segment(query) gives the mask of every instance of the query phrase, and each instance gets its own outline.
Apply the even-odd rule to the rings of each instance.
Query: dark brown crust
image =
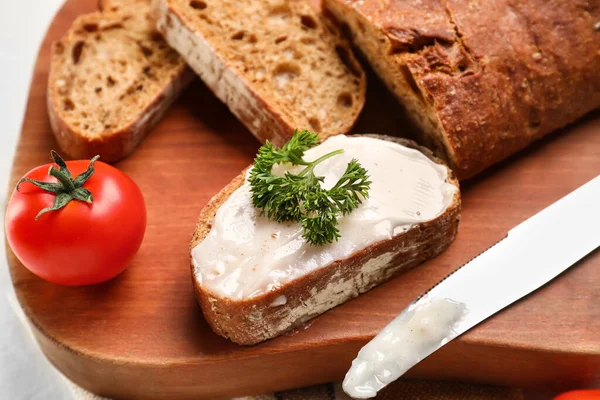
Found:
[[[169,0],[152,0],[153,13],[158,22],[157,29],[161,32],[172,47],[180,52],[182,56],[220,100],[227,104],[230,110],[248,129],[257,139],[264,143],[268,140],[276,146],[281,146],[289,140],[296,129],[302,129],[295,122],[286,117],[272,104],[264,99],[252,89],[245,78],[232,67],[227,59],[220,54],[214,51],[209,39],[205,38],[198,28],[180,9]],[[356,110],[351,120],[337,130],[319,132],[322,139],[335,135],[349,132],[357,121],[365,101],[366,91],[366,76],[359,63],[355,58],[347,40],[341,34],[338,43],[348,50],[349,61],[360,73],[360,96],[353,106]],[[186,39],[183,44],[173,38],[181,39],[184,34],[189,35],[206,46],[205,52],[210,52],[211,61],[208,65],[199,61],[197,52],[201,51],[195,44],[190,50],[184,46],[190,45]],[[224,90],[226,92],[233,88],[222,89],[228,85],[226,78],[215,81],[209,77],[216,69],[226,71],[235,83],[233,90],[237,91],[236,96],[228,97],[220,92]],[[258,115],[262,121],[256,125],[252,124]]]
[[[120,130],[112,130],[104,132],[91,138],[79,127],[73,126],[63,114],[61,104],[60,97],[57,93],[56,82],[56,71],[60,64],[60,57],[55,50],[57,43],[53,43],[47,90],[47,103],[50,125],[61,150],[73,158],[87,159],[99,154],[104,162],[114,162],[127,156],[133,151],[160,120],[173,102],[195,77],[194,73],[183,62],[172,73],[169,83],[162,88],[139,114]],[[63,40],[67,40],[68,32]]]
[[[497,1],[443,0],[406,1],[394,0],[324,0],[324,6],[336,18],[349,26],[359,46],[400,101],[407,104],[407,97],[398,91],[398,82],[412,80],[413,89],[422,100],[421,106],[410,110],[415,119],[429,118],[437,133],[425,132],[424,142],[432,143],[441,150],[460,179],[468,178],[525,147],[533,141],[573,121],[600,106],[600,30],[594,27],[600,19],[600,7],[584,0],[549,2],[545,0],[503,0]],[[366,43],[378,40],[379,51]]]
[[[275,329],[289,314],[290,310],[300,308],[316,293],[323,291],[330,284],[343,280],[357,279],[356,285],[342,293],[334,293],[326,309],[332,308],[384,282],[399,273],[415,266],[437,255],[446,249],[455,238],[460,217],[460,191],[457,191],[451,204],[444,214],[434,220],[420,224],[403,234],[395,236],[392,240],[379,242],[346,259],[338,261],[320,269],[264,295],[247,300],[237,301],[216,297],[204,288],[195,275],[193,263],[191,269],[196,296],[207,321],[215,332],[239,344],[250,345],[284,333],[316,315],[302,315],[291,324],[280,329]],[[246,170],[210,200],[201,212],[191,243],[190,250],[203,240],[210,231],[212,222],[218,209],[233,192],[243,184]],[[361,274],[361,266],[375,257],[390,253],[394,255],[379,271],[373,281]],[[437,163],[444,165],[442,161],[434,156],[431,151],[409,140],[381,135],[364,135],[395,142],[420,151]],[[273,307],[269,305],[281,295],[286,295],[287,301],[284,307]],[[447,181],[459,187],[458,181],[451,170]]]

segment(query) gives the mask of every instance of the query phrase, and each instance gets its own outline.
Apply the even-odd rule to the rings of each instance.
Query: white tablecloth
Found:
[[[15,147],[22,123],[32,71],[39,46],[49,23],[61,4],[63,0],[0,0],[0,214],[2,218],[0,257],[0,396],[4,399],[63,399],[68,400],[74,398],[72,390],[63,378],[50,364],[40,352],[25,326],[20,308],[15,298],[7,268],[4,245],[4,213],[6,202],[8,179]]]

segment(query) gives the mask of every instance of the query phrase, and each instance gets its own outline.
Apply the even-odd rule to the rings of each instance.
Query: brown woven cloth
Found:
[[[442,382],[403,380],[394,383],[380,392],[376,399],[381,400],[523,400],[524,396],[522,390],[489,386],[450,382]],[[351,400],[342,390],[340,384],[326,384],[299,389],[263,395],[239,398],[236,400]]]

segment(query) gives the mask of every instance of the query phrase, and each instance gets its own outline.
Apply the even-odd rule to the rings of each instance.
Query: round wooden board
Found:
[[[212,333],[195,301],[190,280],[188,245],[198,213],[209,199],[251,162],[259,144],[200,82],[195,82],[134,154],[116,165],[139,183],[148,204],[148,226],[145,240],[132,265],[121,276],[105,284],[88,287],[62,287],[40,280],[25,269],[8,249],[9,264],[16,292],[45,354],[66,376],[85,388],[102,395],[121,398],[214,398],[265,392],[341,379],[358,349],[419,294],[503,237],[508,230],[600,173],[600,119],[597,114],[544,141],[463,186],[463,216],[457,241],[443,255],[344,305],[313,320],[305,329],[252,347],[240,347]],[[562,275],[557,280],[454,341],[413,369],[409,376],[442,379],[456,379],[517,386],[555,386],[563,389],[600,380],[600,254],[598,250]],[[25,120],[12,171],[12,184],[32,167],[49,161],[49,150],[57,147],[49,127],[45,99],[50,43],[60,37],[77,15],[95,10],[96,0],[69,0],[54,20],[41,47],[32,82]],[[371,77],[368,104],[355,131],[406,135],[410,131],[392,97]]]

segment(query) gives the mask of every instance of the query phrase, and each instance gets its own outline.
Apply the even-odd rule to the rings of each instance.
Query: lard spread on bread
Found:
[[[223,203],[217,212],[208,236],[192,249],[192,260],[199,282],[215,296],[237,300],[249,299],[266,293],[338,260],[345,259],[377,242],[391,239],[395,235],[408,231],[411,226],[432,220],[441,215],[452,202],[458,187],[447,182],[448,170],[444,165],[437,164],[420,152],[393,142],[369,137],[341,136],[333,137],[306,152],[304,160],[311,161],[333,150],[343,149],[344,153],[323,162],[316,167],[315,174],[326,177],[322,185],[327,189],[335,184],[353,158],[357,159],[368,172],[372,183],[369,195],[360,206],[348,215],[341,217],[339,226],[341,238],[336,242],[322,246],[309,245],[302,236],[302,227],[296,223],[279,223],[260,216],[260,211],[252,205],[250,186],[247,181]],[[272,172],[279,174],[303,168],[283,164],[276,166]],[[286,302],[283,298],[277,304]]]

